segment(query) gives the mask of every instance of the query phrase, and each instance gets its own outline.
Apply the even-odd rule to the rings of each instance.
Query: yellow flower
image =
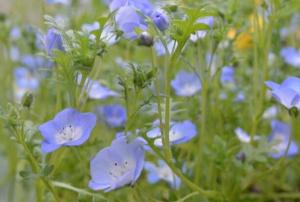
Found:
[[[227,37],[230,39],[234,39],[236,35],[236,29],[234,28],[230,28],[227,33]]]
[[[248,32],[243,32],[240,34],[239,35],[234,43],[234,47],[239,50],[244,50],[248,49],[252,47],[252,35]]]

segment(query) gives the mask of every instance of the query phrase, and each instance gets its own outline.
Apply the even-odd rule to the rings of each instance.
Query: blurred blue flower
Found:
[[[23,55],[21,58],[21,62],[23,66],[30,68],[28,69],[34,70],[44,68],[51,68],[53,66],[53,62],[41,56],[35,55]]]
[[[127,140],[125,137],[119,137],[112,142],[111,146],[105,148],[98,152],[95,157],[91,160],[90,165],[90,169],[91,179],[89,183],[89,187],[94,190],[102,190],[106,192],[117,189],[126,185],[132,185],[136,182],[140,175],[143,169],[144,163],[144,152],[143,147],[144,143],[139,139],[135,139],[129,142]]]
[[[140,28],[138,29],[145,30],[147,29],[147,26],[143,19],[137,12],[134,7],[130,6],[122,6],[117,12],[115,16],[116,23],[118,28],[123,32],[123,36],[128,39],[133,39],[137,38],[137,34],[135,33],[135,29]]]
[[[283,47],[280,53],[280,54],[283,58],[286,63],[292,66],[300,68],[300,50],[295,49],[297,48],[289,47],[285,47],[284,49]]]
[[[16,26],[12,28],[10,32],[10,37],[12,40],[16,40],[20,38],[22,34],[21,31],[22,30],[18,27]]]
[[[105,99],[109,97],[115,97],[120,95],[114,91],[113,91],[107,87],[105,86],[104,86],[97,81],[93,81],[91,79],[87,87],[87,89],[88,95],[90,99]]]
[[[221,72],[220,81],[224,86],[233,85],[235,84],[235,69],[233,67],[229,66],[226,66],[222,68]]]
[[[115,104],[112,104],[103,106],[97,108],[97,112],[101,115],[100,116],[104,121],[107,124],[111,127],[114,128],[121,127],[125,125],[127,119],[126,110],[122,105]]]
[[[287,155],[288,157],[298,154],[299,151],[297,143],[293,141],[291,141],[290,146],[289,143],[289,139],[291,135],[291,130],[289,125],[284,123],[277,120],[274,120],[271,122],[272,132],[269,137],[269,142],[274,143],[274,146],[272,146],[272,152],[270,152],[270,154],[273,158],[277,158],[284,157],[287,149],[288,147]],[[288,146],[288,144],[289,145],[289,149]]]
[[[177,96],[189,97],[194,95],[201,90],[201,82],[197,74],[185,71],[181,70],[183,71],[178,72],[174,80],[171,81],[171,85],[173,89],[174,89]]]
[[[69,5],[71,2],[71,0],[46,0],[48,4],[60,4]]]
[[[240,142],[245,143],[249,143],[251,142],[251,138],[248,133],[246,133],[243,129],[239,128],[236,128],[235,131],[235,133],[237,137],[240,141]],[[254,135],[253,140],[256,141],[260,139],[260,136],[256,135]]]
[[[95,22],[90,24],[87,23],[83,24],[81,28],[84,32],[90,33],[96,30],[99,30],[100,29],[100,25],[99,22]]]
[[[87,78],[84,83],[84,85],[83,87],[87,93],[89,98],[92,99],[105,99],[109,97],[114,97],[119,96],[117,92],[113,91],[107,87],[100,84],[100,82]],[[77,84],[79,85],[81,84],[82,74],[78,74],[77,77]]]
[[[130,6],[141,11],[144,15],[148,15],[149,16],[153,10],[153,6],[151,2],[147,0],[112,0],[109,5],[109,7],[111,12],[121,8],[123,7]]]
[[[167,46],[166,48],[165,48],[162,42],[158,39],[159,40],[155,40],[154,46],[156,53],[158,56],[162,56],[166,54],[166,50],[167,47],[168,52],[171,54],[173,53],[177,46],[177,42],[174,40],[170,40],[172,39],[167,40]]]
[[[158,165],[156,165],[150,162],[145,162],[144,168],[148,171],[148,175],[147,178],[150,184],[154,184],[158,182],[159,180],[163,180],[167,182],[173,188],[177,189],[180,187],[181,181],[179,177],[173,173],[171,169],[169,167],[164,161],[160,160],[158,161]]]
[[[96,116],[92,113],[81,113],[76,110],[72,108],[67,108],[55,115],[54,119],[47,122],[39,126],[39,130],[41,134],[44,138],[44,140],[41,145],[42,152],[47,153],[51,152],[63,146],[77,146],[83,144],[89,137],[91,132],[96,124]]]
[[[168,15],[164,12],[166,11],[160,10],[156,10],[152,12],[151,17],[151,18],[154,23],[158,28],[159,30],[164,31],[169,27],[169,20]]]
[[[195,42],[202,38],[204,38],[206,35],[207,31],[196,31],[196,33],[195,34],[191,34],[190,39],[191,41]],[[197,23],[200,23],[208,25],[210,27],[212,27],[214,22],[214,18],[211,16],[207,16],[209,17],[199,18],[197,21]]]
[[[38,88],[39,84],[39,80],[35,73],[27,68],[23,67],[19,67],[14,70],[15,87],[14,88],[15,97],[16,101],[20,102],[23,96],[26,92],[33,92]]]
[[[169,138],[170,144],[174,145],[175,144],[179,144],[187,142],[197,135],[197,129],[193,122],[189,120],[186,120],[182,122],[171,122],[170,125],[171,125],[169,133]],[[155,138],[154,143],[155,146],[161,147],[163,146],[162,142],[161,133],[160,129],[156,122],[153,123],[155,127],[151,130],[147,132],[147,136],[150,138]]]
[[[288,109],[295,107],[300,110],[300,79],[296,77],[288,77],[287,79],[282,82],[282,84],[278,84],[272,81],[268,81],[264,83],[272,90],[272,95],[274,98]]]
[[[45,48],[49,56],[53,54],[53,50],[57,50],[64,51],[63,43],[61,35],[58,33],[56,29],[52,28],[50,28],[47,32],[44,39],[45,41]]]

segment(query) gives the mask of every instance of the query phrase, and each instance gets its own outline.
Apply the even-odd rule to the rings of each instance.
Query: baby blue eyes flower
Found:
[[[300,79],[296,77],[288,77],[287,79],[282,82],[282,84],[278,84],[274,82],[270,81],[267,81],[266,84],[272,91],[272,95],[274,98],[288,109],[295,107],[300,110]]]
[[[295,49],[297,48],[290,47],[286,47],[281,50],[280,54],[283,58],[286,63],[290,65],[295,67],[300,68],[300,50]]]
[[[40,80],[39,82],[39,80],[33,71],[31,71],[28,69],[23,67],[19,67],[14,70],[15,84],[14,90],[15,92],[15,97],[16,101],[20,101],[25,93],[28,92],[33,92],[38,88]]]
[[[163,43],[159,40],[155,40],[154,46],[156,53],[158,56],[162,56],[166,54],[167,53],[166,50],[167,47],[168,52],[171,54],[173,53],[177,46],[177,42],[174,40],[169,39],[168,41],[167,39],[167,46],[166,48],[164,47]]]
[[[101,114],[100,115],[109,126],[113,128],[121,127],[125,125],[127,119],[126,110],[122,105],[114,104],[110,104],[112,105],[106,105],[102,107],[99,107],[97,111]]]
[[[158,28],[161,31],[165,31],[169,26],[169,19],[166,13],[162,10],[158,10],[154,11],[151,15],[151,18],[154,23]]]
[[[171,127],[169,133],[169,138],[170,144],[179,144],[187,142],[193,138],[197,135],[197,129],[193,122],[189,120],[185,120],[187,121],[179,122],[175,122],[171,123]],[[161,132],[159,127],[156,127],[146,133],[149,138],[155,138],[154,142],[154,146],[155,145],[159,147],[162,147],[163,144],[162,143]]]
[[[251,142],[251,138],[244,130],[240,128],[236,128],[235,131],[235,133],[237,137],[240,141],[240,142],[245,143],[249,143]],[[260,139],[260,136],[255,135],[253,138],[254,141],[256,141]]]
[[[69,5],[71,2],[71,0],[47,0],[47,3],[50,4],[60,4]]]
[[[117,12],[115,18],[117,26],[123,33],[123,36],[128,39],[133,39],[137,38],[137,34],[135,33],[135,29],[140,28],[138,29],[145,30],[147,29],[147,25],[145,23],[143,19],[137,12],[134,7],[130,6],[123,6],[125,7],[121,7]]]
[[[130,6],[136,9],[141,11],[144,15],[150,15],[153,9],[153,6],[150,1],[146,0],[112,0],[109,6],[111,12],[126,6]]]
[[[214,18],[211,16],[207,16],[209,17],[199,18],[197,21],[197,23],[200,23],[208,25],[211,29],[212,27],[214,22]],[[207,32],[208,31],[197,31],[196,33],[191,35],[190,38],[191,41],[194,42],[198,41],[200,39],[205,37]]]
[[[90,169],[91,179],[89,183],[89,187],[94,190],[102,190],[106,192],[120,188],[126,185],[133,185],[138,179],[143,169],[144,163],[144,150],[143,148],[144,142],[137,138],[129,142],[128,143],[125,137],[119,137],[114,140],[110,146],[103,149],[99,152],[96,155],[90,162]]]
[[[148,171],[148,174],[147,178],[150,184],[154,184],[158,182],[160,180],[166,181],[171,187],[177,189],[180,187],[181,181],[179,177],[172,172],[172,171],[164,161],[160,160],[159,159],[158,165],[156,165],[150,162],[145,162],[144,168]]]
[[[290,126],[282,122],[275,120],[271,122],[272,132],[269,138],[269,142],[274,143],[274,146],[272,146],[272,152],[269,154],[274,158],[279,158],[285,156],[285,153],[289,143],[289,139],[291,135],[291,133]],[[299,151],[298,146],[295,141],[291,141],[290,145],[287,152],[287,156],[292,156],[297,155]]]
[[[89,137],[92,131],[96,124],[96,116],[92,113],[81,113],[76,110],[72,108],[67,108],[57,114],[54,119],[47,122],[39,126],[39,130],[44,139],[41,145],[42,152],[47,153],[51,152],[63,146],[77,146],[83,144]]]
[[[228,86],[226,85],[234,85],[235,81],[234,75],[235,77],[235,72],[234,68],[229,66],[226,66],[222,68],[221,72],[220,83],[221,81],[222,85]]]
[[[194,95],[201,90],[201,82],[197,74],[185,71],[180,71],[176,76],[174,80],[171,81],[171,85],[173,89],[174,89],[177,96],[189,97]]]
[[[45,41],[45,48],[48,54],[51,55],[53,54],[53,50],[57,50],[64,51],[63,43],[61,35],[53,28],[50,28],[47,32],[44,39]]]

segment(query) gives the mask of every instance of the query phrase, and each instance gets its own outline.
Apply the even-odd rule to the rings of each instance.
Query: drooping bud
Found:
[[[153,45],[154,41],[152,36],[147,32],[142,32],[139,38],[139,40],[138,44],[144,46],[151,47]]]

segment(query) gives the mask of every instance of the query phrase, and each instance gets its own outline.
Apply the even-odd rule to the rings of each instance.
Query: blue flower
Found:
[[[291,135],[291,130],[289,125],[279,121],[275,120],[273,120],[271,124],[272,130],[272,132],[269,137],[269,142],[274,143],[274,146],[272,146],[272,152],[270,152],[270,154],[273,158],[277,158],[284,157],[287,148],[289,143],[289,139]],[[299,151],[298,146],[295,141],[291,141],[290,145],[288,149],[287,154],[288,157],[296,155]]]
[[[21,58],[21,63],[25,66],[32,70],[44,68],[51,68],[53,66],[53,62],[52,62],[41,56],[27,55],[23,55]]]
[[[114,104],[110,104],[112,105],[106,105],[98,108],[97,110],[100,114],[100,115],[109,126],[113,128],[120,127],[124,126],[126,122],[127,119],[126,110],[122,105]]]
[[[51,152],[63,146],[77,146],[83,144],[89,137],[91,132],[96,124],[96,116],[92,113],[81,113],[76,110],[72,108],[67,108],[55,115],[54,119],[47,122],[39,126],[39,130],[41,134],[44,138],[44,140],[41,145],[42,152],[47,153]]]
[[[300,50],[298,50],[292,47],[285,47],[284,49],[283,47],[280,53],[280,54],[283,58],[286,63],[292,66],[300,68]]]
[[[143,19],[137,12],[134,7],[130,6],[122,6],[117,12],[115,18],[117,26],[123,33],[123,36],[128,39],[133,39],[137,38],[137,34],[135,33],[135,29],[140,28],[138,29],[145,30],[147,29],[147,26]]]
[[[99,22],[93,22],[95,23],[88,24],[86,23],[82,25],[81,29],[85,32],[90,33],[94,31],[99,30],[100,28]]]
[[[180,144],[186,142],[187,142],[197,135],[197,129],[193,122],[189,120],[186,120],[182,122],[171,122],[170,126],[171,125],[169,133],[169,138],[170,144]],[[154,146],[155,145],[159,147],[162,147],[162,143],[161,132],[159,126],[158,127],[155,121],[154,124],[155,127],[151,130],[147,132],[147,136],[150,138],[155,138],[154,142]]]
[[[227,86],[228,85],[234,85],[235,81],[234,75],[235,77],[235,72],[234,68],[229,66],[226,66],[222,68],[221,72],[220,81],[222,84],[223,85]]]
[[[119,96],[117,92],[113,91],[107,87],[102,85],[102,84],[97,81],[87,78],[85,82],[84,83],[84,87],[83,87],[87,93],[89,98],[92,99],[105,99],[109,97],[114,97]],[[78,85],[80,85],[82,77],[81,73],[80,75],[79,73],[77,76],[77,81]]]
[[[149,183],[154,184],[158,182],[159,180],[163,180],[167,182],[172,187],[176,189],[177,189],[180,187],[181,181],[179,177],[173,173],[171,169],[169,167],[164,161],[160,160],[158,161],[158,165],[156,165],[150,162],[145,162],[144,168],[148,171],[148,175],[147,178],[149,182]]]
[[[69,5],[71,1],[72,0],[46,0],[48,4],[60,4]]]
[[[251,138],[244,130],[240,128],[236,128],[235,131],[235,133],[237,137],[240,141],[240,142],[245,143],[249,143],[251,142]],[[255,135],[253,138],[254,141],[256,141],[260,139],[260,136]]]
[[[111,12],[126,6],[130,6],[134,8],[135,9],[139,10],[145,15],[150,15],[153,9],[153,6],[150,1],[146,0],[112,0],[109,6]]]
[[[151,14],[151,18],[154,23],[158,28],[159,30],[164,31],[169,27],[169,19],[166,13],[162,10],[156,10]]]
[[[94,99],[105,99],[109,97],[114,97],[118,96],[118,93],[115,92],[103,85],[96,81],[92,81],[90,84],[89,82],[88,93],[89,98]]]
[[[28,92],[34,92],[38,87],[40,82],[36,74],[32,71],[31,71],[27,68],[23,67],[19,67],[14,70],[15,86],[14,90],[15,92],[15,99],[18,101],[20,101],[25,93]]]
[[[45,48],[49,56],[53,54],[53,50],[57,50],[64,51],[63,43],[61,35],[58,33],[56,29],[52,28],[50,28],[47,32],[44,39],[45,41]]]
[[[288,77],[287,79],[282,82],[282,84],[278,84],[274,82],[270,81],[265,82],[268,87],[272,90],[272,95],[274,98],[288,109],[295,107],[300,110],[300,79],[296,77]]]
[[[126,137],[119,137],[112,142],[111,146],[105,148],[98,152],[95,157],[91,160],[90,165],[90,169],[91,179],[89,183],[89,187],[94,190],[102,190],[106,192],[122,187],[126,185],[133,185],[138,179],[143,169],[144,163],[144,152],[143,148],[144,142],[138,139],[135,139],[129,142],[128,143]]]
[[[177,96],[189,97],[194,95],[201,90],[201,82],[197,74],[185,71],[180,71],[176,76],[174,80],[171,81],[171,85],[173,89],[174,89]]]
[[[155,40],[154,46],[156,53],[158,56],[162,56],[166,54],[166,50],[162,42],[160,41],[162,40]],[[166,40],[167,42],[167,49],[170,54],[172,54],[176,48],[177,46],[177,42],[174,40],[168,39],[170,40]]]
[[[206,35],[207,31],[198,31],[194,34],[191,34],[190,39],[191,41],[195,42],[202,38],[204,38]],[[200,23],[208,25],[210,27],[212,27],[214,22],[214,18],[211,16],[207,16],[209,17],[199,18],[197,21],[197,23]]]

